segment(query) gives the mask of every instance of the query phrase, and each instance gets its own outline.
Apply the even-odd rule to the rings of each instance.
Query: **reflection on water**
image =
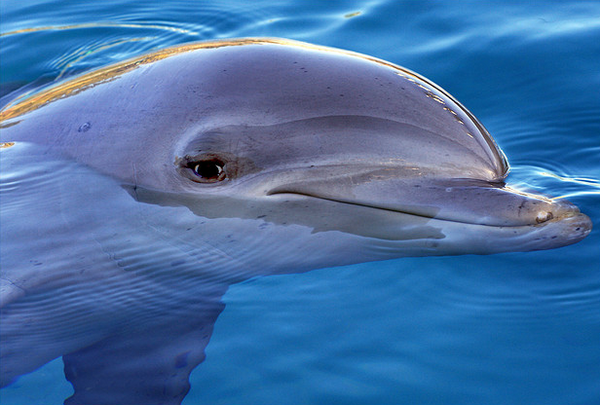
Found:
[[[27,28],[19,30],[0,33],[0,37],[4,36],[42,31],[57,30],[73,30],[89,28],[133,28],[154,29],[172,31],[189,35],[198,35],[198,33],[187,30],[174,27],[156,25],[144,24],[109,23],[90,23],[88,24],[82,24],[62,26],[52,26],[31,28]]]
[[[587,177],[574,176],[566,174],[561,174],[565,168],[540,167],[531,165],[519,165],[511,168],[511,177],[515,187],[533,190],[538,190],[542,192],[546,190],[551,190],[556,195],[552,197],[553,200],[562,199],[570,199],[588,196],[594,196],[600,194],[600,180],[595,178]],[[556,172],[550,172],[553,168]]]

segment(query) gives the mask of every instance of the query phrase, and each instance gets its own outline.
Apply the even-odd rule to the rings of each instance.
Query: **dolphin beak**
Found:
[[[379,207],[448,221],[491,226],[516,226],[535,225],[554,220],[580,215],[578,208],[567,201],[550,198],[514,189],[501,182],[492,182],[469,179],[431,179],[398,179],[379,182],[370,182],[356,186],[354,191],[357,201]],[[380,196],[376,202],[372,197],[376,195]]]
[[[548,239],[551,247],[563,246],[577,242],[587,236],[593,225],[588,217],[580,212],[576,206],[564,200],[554,199],[517,190],[507,186],[502,182],[491,182],[473,179],[447,179],[419,177],[407,177],[403,178],[392,176],[386,178],[381,173],[377,176],[315,181],[303,181],[293,184],[281,185],[271,190],[268,195],[283,194],[293,194],[401,213],[435,220],[440,223],[464,225],[464,229],[476,227],[480,229],[493,228],[505,234],[531,232],[537,238]],[[542,227],[547,229],[541,233]]]

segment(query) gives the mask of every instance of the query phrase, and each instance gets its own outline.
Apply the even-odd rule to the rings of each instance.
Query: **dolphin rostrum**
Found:
[[[280,39],[242,39],[190,44],[169,48],[87,73],[11,103],[0,112],[1,144],[1,384],[6,385],[61,355],[74,392],[66,404],[180,404],[189,388],[188,373],[202,361],[214,322],[223,308],[221,298],[230,284],[261,275],[301,272],[323,267],[411,256],[477,254],[556,248],[582,240],[591,230],[591,221],[570,203],[512,189],[504,183],[509,170],[504,155],[479,120],[439,86],[411,71],[382,60],[350,52]]]

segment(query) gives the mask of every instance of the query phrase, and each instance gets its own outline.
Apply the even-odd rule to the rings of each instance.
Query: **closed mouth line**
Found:
[[[497,225],[477,223],[429,215],[408,211],[404,211],[397,209],[383,207],[357,202],[336,199],[327,197],[323,197],[312,194],[294,191],[280,190],[267,192],[267,196],[282,195],[295,195],[305,197],[312,198],[344,204],[357,206],[385,211],[410,215],[427,219],[471,225],[500,228],[513,228],[542,226],[550,222],[555,222],[560,219],[555,217],[547,221],[539,223],[512,225]],[[577,215],[577,212],[573,212],[573,216]]]

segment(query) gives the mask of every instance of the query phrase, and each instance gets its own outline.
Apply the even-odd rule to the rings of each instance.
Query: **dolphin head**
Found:
[[[439,86],[407,69],[368,56],[286,40],[250,39],[183,45],[99,71],[53,90],[57,95],[46,95],[36,120],[57,115],[51,108],[68,110],[70,132],[53,144],[63,145],[79,161],[119,180],[139,202],[186,209],[188,220],[181,212],[151,215],[154,229],[171,229],[171,235],[197,226],[203,244],[213,236],[212,245],[252,267],[260,267],[261,261],[277,267],[305,268],[408,256],[526,251],[553,248],[575,243],[590,233],[591,221],[568,202],[516,190],[506,185],[509,169],[506,158],[482,124],[470,112]],[[8,118],[9,130],[22,126],[22,133],[34,133],[18,118]],[[220,240],[224,233],[237,242]],[[252,259],[239,253],[253,251]]]
[[[492,149],[487,159],[475,150],[419,126],[370,116],[341,116],[311,117],[310,118],[270,125],[228,125],[204,131],[174,157],[172,169],[186,191],[175,196],[201,217],[240,217],[283,226],[294,224],[311,228],[311,233],[324,232],[346,233],[363,238],[366,245],[382,247],[392,256],[478,253],[483,254],[510,251],[525,251],[554,248],[577,242],[586,236],[591,228],[590,220],[570,203],[513,189],[505,184],[508,167],[502,154],[485,131],[476,132]]]
[[[267,40],[252,43],[226,42],[208,52],[203,49],[170,57],[168,71],[179,77],[196,76],[201,84],[168,86],[169,113],[176,111],[178,122],[162,132],[170,134],[168,144],[150,155],[157,156],[165,170],[159,175],[139,164],[136,176],[136,199],[160,205],[184,206],[199,219],[242,219],[224,226],[237,229],[237,234],[253,235],[251,245],[261,244],[262,260],[270,246],[279,246],[276,254],[289,257],[298,254],[334,258],[330,264],[406,256],[507,252],[556,248],[579,241],[591,231],[591,221],[568,202],[513,189],[505,184],[509,168],[505,156],[484,127],[468,110],[437,85],[411,71],[371,57],[289,41]],[[177,94],[177,108],[172,107]]]

